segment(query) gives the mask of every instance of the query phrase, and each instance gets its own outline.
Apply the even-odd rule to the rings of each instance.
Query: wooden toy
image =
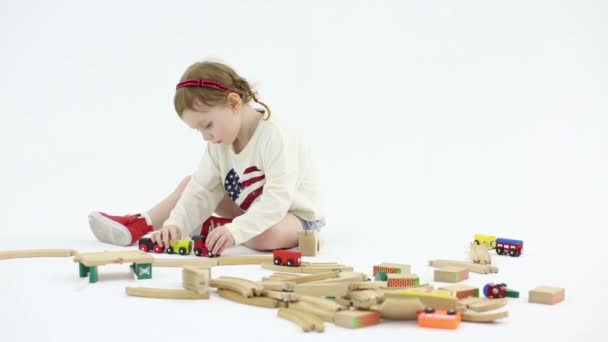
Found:
[[[386,281],[387,277],[386,275],[390,273],[405,274],[410,274],[410,265],[405,264],[389,263],[384,262],[380,264],[373,266],[373,276],[375,280]]]
[[[434,281],[456,283],[465,280],[469,278],[469,273],[468,268],[464,267],[446,266],[439,269],[434,270]]]
[[[459,304],[472,311],[477,312],[484,312],[494,310],[506,306],[507,302],[506,298],[499,298],[491,299],[493,298],[473,297],[470,297],[459,300]]]
[[[164,252],[164,248],[152,241],[152,239],[148,237],[141,237],[138,242],[139,250],[143,251],[144,252],[154,251],[156,253],[162,253]]]
[[[264,290],[281,291],[293,292],[294,289],[296,284],[295,282],[283,281],[263,281],[259,283],[263,286]]]
[[[519,298],[519,292],[514,290],[508,289],[506,284],[502,283],[497,284],[493,283],[489,283],[484,286],[483,291],[484,295],[489,298],[505,298],[503,297]]]
[[[560,302],[564,300],[565,296],[565,290],[564,288],[545,286],[540,286],[530,290],[529,291],[528,299],[530,303],[538,303],[552,305]]]
[[[298,301],[294,302],[288,302],[288,308],[296,310],[305,312],[316,316],[326,322],[333,322],[335,315],[337,311],[323,309],[322,307],[318,307],[310,303],[302,301]]]
[[[302,253],[301,252],[286,250],[274,250],[273,253],[273,261],[274,265],[280,266],[284,266],[295,267],[300,266]]]
[[[349,283],[324,283],[320,284],[308,283],[304,283],[302,284],[296,284],[294,291],[295,293],[307,295],[311,296],[324,297],[339,297],[346,296],[350,292],[348,288]]]
[[[304,311],[287,308],[278,308],[278,316],[289,320],[297,324],[306,332],[312,331],[323,332],[324,330],[324,324],[322,320],[316,316],[309,313],[304,312]]]
[[[479,274],[498,273],[498,268],[494,266],[488,265],[483,265],[474,263],[458,261],[444,260],[430,260],[428,265],[433,267],[456,266],[460,266],[467,267],[470,272],[479,273]]]
[[[431,288],[422,287],[418,288],[410,288],[402,290],[394,290],[390,292],[385,292],[385,299],[394,296],[401,296],[419,298],[422,303],[425,307],[432,307],[441,310],[445,310],[456,309],[458,306],[458,299],[447,291],[437,290]]]
[[[479,297],[479,288],[463,284],[455,284],[457,285],[452,285],[440,287],[437,289],[447,291],[459,299],[470,297]]]
[[[344,310],[336,313],[334,320],[334,324],[347,328],[360,328],[377,324],[380,322],[380,312],[374,311],[348,310]]]
[[[206,268],[219,265],[218,258],[211,259],[207,258],[202,259],[196,258],[188,258],[168,259],[164,258],[160,259],[153,259],[153,266],[158,267],[185,267],[189,266],[194,267],[199,267]]]
[[[474,237],[474,240],[475,244],[480,245],[480,244],[485,243],[488,249],[494,249],[496,246],[496,237],[497,236],[478,233],[476,233]]]
[[[216,257],[218,266],[231,265],[259,265],[272,262],[272,256],[264,255],[257,255],[253,256],[226,256]]]
[[[4,251],[0,252],[0,260],[5,259],[23,258],[44,257],[68,257],[76,255],[76,251],[71,249],[32,249],[29,250]]]
[[[271,308],[275,308],[280,307],[285,305],[284,303],[278,300],[272,298],[264,297],[245,297],[236,292],[228,290],[222,289],[218,289],[218,294],[223,298],[236,302],[249,305]]]
[[[135,251],[104,252],[94,253],[79,253],[74,257],[74,261],[79,263],[79,271],[80,277],[84,277],[89,276],[89,283],[95,283],[98,279],[98,266],[114,263],[122,264],[123,263],[132,263],[131,266],[138,279],[150,279],[152,276],[152,263],[154,259],[153,257],[141,251]]]
[[[285,302],[292,302],[299,301],[300,296],[294,293],[290,292],[277,291],[267,290],[263,290],[262,295],[263,296],[279,300]]]
[[[417,319],[418,312],[419,312],[425,308],[419,298],[410,297],[387,296],[379,308],[382,318],[394,320],[413,320]]]
[[[209,289],[210,275],[210,269],[206,268],[184,267],[182,271],[182,276],[183,286],[185,289],[193,291],[200,294],[208,293]]]
[[[215,288],[229,290],[237,293],[244,297],[261,296],[264,290],[264,288],[258,283],[243,278],[229,277],[223,276],[218,278],[210,280],[209,287]]]
[[[485,242],[483,242],[480,244],[476,244],[475,242],[471,242],[470,246],[471,252],[471,257],[474,263],[477,263],[485,265],[487,264],[491,264],[491,257],[489,253],[488,252],[488,248]]]
[[[347,309],[344,306],[340,305],[334,301],[322,298],[311,296],[304,295],[300,295],[300,301],[308,303],[322,310],[327,311],[334,311],[334,312],[343,310]]]
[[[174,241],[169,241],[169,247],[167,247],[166,252],[169,254],[173,254],[178,253],[181,255],[186,255],[191,254],[192,250],[193,242],[190,240],[180,240],[173,242]]]
[[[188,290],[172,289],[148,288],[140,287],[126,287],[126,291],[127,295],[132,296],[155,298],[174,299],[209,299],[209,293],[199,293],[192,291]]]
[[[192,236],[194,252],[195,255],[201,257],[214,257],[213,253],[210,252],[206,245],[206,240],[207,236],[205,235],[196,235]]]
[[[487,323],[496,321],[496,320],[508,317],[508,312],[506,311],[502,312],[484,313],[473,312],[468,310],[464,310],[466,311],[461,312],[461,320],[464,321],[482,323]]]
[[[316,256],[320,250],[320,246],[318,234],[318,230],[305,230],[298,233],[299,243],[299,249],[303,256]]]
[[[283,266],[271,264],[262,264],[262,267],[268,269],[276,271],[288,272],[299,273],[307,273],[311,274],[327,272],[332,271],[352,271],[353,267],[336,264],[332,265],[323,264],[321,265],[316,265],[312,263],[300,263],[302,264],[298,267]]]
[[[417,318],[419,326],[424,327],[447,329],[456,329],[459,325],[461,321],[461,313],[453,309],[449,310],[436,310],[432,308],[427,308],[419,313]]]
[[[500,255],[509,255],[513,257],[519,257],[523,251],[523,241],[519,240],[508,239],[502,238],[497,238],[496,243],[496,253]]]
[[[352,283],[364,281],[369,280],[366,274],[360,272],[346,271],[338,272],[338,277],[334,277],[325,279],[317,280],[309,283],[317,284],[328,283]]]
[[[420,284],[418,275],[414,274],[404,274],[390,273],[386,275],[387,279],[386,286],[389,288],[404,288],[414,286],[416,286]]]

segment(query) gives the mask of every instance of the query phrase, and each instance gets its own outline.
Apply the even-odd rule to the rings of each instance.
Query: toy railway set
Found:
[[[379,263],[372,268],[373,281],[363,272],[356,272],[352,267],[336,263],[318,263],[302,261],[301,256],[316,256],[320,247],[317,232],[306,231],[300,234],[300,250],[275,250],[272,256],[219,256],[200,258],[157,259],[153,253],[176,253],[187,256],[194,250],[196,256],[210,256],[202,237],[174,242],[165,250],[148,240],[140,239],[137,250],[90,253],[82,253],[69,249],[26,250],[0,252],[0,259],[40,257],[71,257],[77,262],[80,277],[89,277],[90,284],[98,282],[100,265],[127,263],[138,279],[151,279],[153,267],[182,267],[182,289],[170,289],[128,286],[125,290],[128,296],[191,300],[210,300],[211,289],[216,289],[219,296],[230,301],[277,310],[277,316],[294,322],[305,331],[324,332],[326,322],[345,328],[359,328],[379,324],[384,320],[416,321],[420,327],[455,329],[463,322],[491,322],[509,317],[507,310],[497,311],[507,305],[507,298],[519,298],[519,292],[502,283],[489,283],[481,288],[460,283],[468,278],[469,272],[484,274],[498,273],[498,269],[492,265],[488,251],[494,249],[498,255],[520,256],[523,250],[523,241],[503,238],[477,233],[471,245],[471,261],[431,260],[428,265],[436,268],[433,281],[458,284],[436,287],[420,282],[419,276],[411,272],[411,265],[396,263]],[[258,264],[275,272],[270,276],[255,281],[243,278],[222,276],[213,279],[211,269],[225,265],[247,265]],[[564,300],[564,288],[540,286],[528,291],[529,303],[555,304]]]

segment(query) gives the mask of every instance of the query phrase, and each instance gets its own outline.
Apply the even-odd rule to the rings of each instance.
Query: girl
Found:
[[[124,246],[133,244],[146,233],[153,231],[152,240],[162,246],[167,246],[170,240],[175,241],[199,233],[207,225],[214,228],[207,236],[206,242],[210,252],[218,256],[228,247],[241,244],[255,250],[269,250],[295,247],[298,243],[298,232],[304,229],[320,229],[325,223],[323,210],[320,205],[319,185],[309,152],[297,135],[270,119],[270,108],[257,99],[255,90],[228,65],[206,61],[195,64],[188,68],[177,85],[174,100],[175,109],[181,120],[191,128],[200,132],[207,144],[202,160],[193,175],[183,179],[174,192],[147,212],[133,215],[115,216],[93,211],[89,216],[89,224],[95,236],[101,241]],[[252,99],[266,110],[255,109],[249,105]],[[211,216],[214,212],[224,218]]]

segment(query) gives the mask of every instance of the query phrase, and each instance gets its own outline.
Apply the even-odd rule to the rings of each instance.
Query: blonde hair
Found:
[[[265,120],[269,119],[271,114],[270,108],[265,104],[257,100],[257,92],[249,83],[249,82],[237,74],[234,69],[227,65],[222,63],[209,61],[202,61],[191,65],[184,73],[179,83],[190,80],[206,80],[216,82],[235,91],[246,104],[253,100],[263,106],[265,110],[260,110],[264,115]],[[226,104],[228,95],[232,91],[224,91],[210,87],[190,86],[177,88],[174,99],[174,106],[177,113],[181,119],[184,109],[192,109],[195,100],[199,100],[206,105],[211,106]]]

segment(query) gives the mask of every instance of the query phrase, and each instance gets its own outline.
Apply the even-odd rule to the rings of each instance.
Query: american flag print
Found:
[[[257,166],[250,166],[244,170],[242,177],[232,168],[226,175],[224,182],[224,187],[228,195],[242,210],[246,211],[263,192],[263,188],[265,183],[265,175]]]

